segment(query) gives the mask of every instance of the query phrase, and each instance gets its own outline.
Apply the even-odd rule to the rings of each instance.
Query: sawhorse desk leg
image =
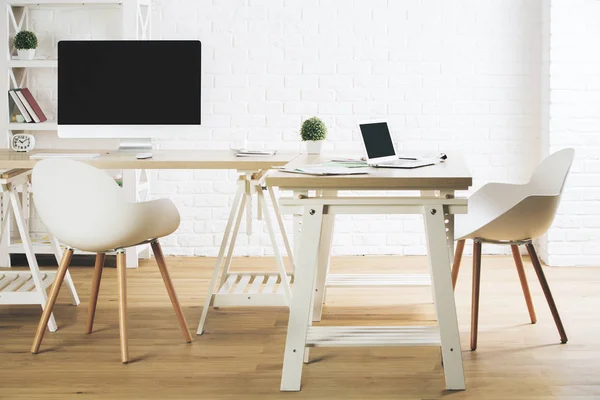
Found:
[[[447,390],[465,390],[465,383],[460,340],[455,302],[450,269],[451,265],[446,228],[444,206],[440,204],[424,206],[424,216],[426,231],[430,270],[432,277],[432,283],[434,295],[434,300],[439,327],[446,386]]]
[[[322,311],[326,298],[326,281],[329,274],[333,240],[333,236],[335,225],[335,214],[327,214],[323,216],[323,224],[321,232],[321,239],[319,247],[317,266],[317,270],[313,308],[312,313],[312,321],[316,322],[321,321]],[[337,191],[323,191],[320,196],[329,196],[333,197],[337,196]]]
[[[290,274],[286,270],[282,255],[277,245],[275,228],[267,205],[262,182],[262,175],[246,173],[240,176],[237,183],[237,190],[221,244],[217,259],[209,285],[207,297],[205,301],[197,332],[198,336],[203,333],[208,313],[211,306],[217,307],[226,306],[289,306],[291,297],[291,285],[293,277],[294,267],[292,251],[285,231],[282,218],[278,211],[277,200],[271,187],[267,189],[275,212],[275,217],[289,257],[290,265]],[[230,271],[233,254],[243,215],[247,213],[247,222],[252,220],[251,210],[248,206],[254,193],[256,194],[259,213],[259,218],[264,218],[277,264],[277,272],[244,272],[234,273]],[[251,227],[247,226],[247,234],[251,234]],[[218,285],[219,273],[221,277]]]
[[[323,221],[323,205],[304,207],[304,216],[303,229],[300,240],[301,252],[297,253],[298,266],[294,288],[295,294],[292,299],[285,347],[281,385],[280,390],[285,391],[299,391],[301,387],[302,368],[307,352],[306,343],[308,328],[312,324],[311,320],[313,292],[315,285],[315,279],[317,271],[317,261]]]
[[[303,208],[304,216],[294,293],[291,304],[284,358],[281,391],[300,391],[303,364],[308,358],[308,348],[315,346],[329,347],[334,346],[354,347],[359,346],[441,346],[446,386],[447,390],[465,390],[465,384],[459,333],[450,269],[450,253],[448,249],[447,214],[466,213],[467,203],[465,199],[456,199],[444,196],[410,197],[339,197],[317,196],[313,197],[295,197],[291,199],[280,199],[283,208],[298,213],[298,206]],[[430,265],[430,272],[436,311],[439,326],[334,326],[312,326],[312,314],[318,307],[316,284],[318,274],[327,275],[321,258],[325,259],[331,246],[319,246],[326,240],[325,233],[329,233],[324,219],[337,213],[342,214],[371,213],[376,214],[419,214],[424,216]],[[357,279],[345,276],[347,287],[355,287]],[[413,277],[414,283],[427,281]],[[391,286],[400,286],[401,281]]]
[[[52,283],[56,272],[40,272],[33,246],[29,233],[29,228],[26,217],[29,210],[28,203],[29,192],[25,187],[30,184],[31,170],[12,170],[0,178],[2,192],[5,197],[3,201],[6,207],[0,228],[1,240],[4,244],[9,243],[9,230],[8,226],[13,215],[20,236],[29,267],[30,272],[16,271],[0,272],[0,304],[39,304],[44,310],[47,300],[46,290]],[[79,305],[79,299],[71,278],[68,275],[69,291],[73,305]],[[56,322],[52,313],[48,322],[48,329],[53,332],[57,330]],[[60,248],[55,238],[51,237],[51,241],[55,252],[60,252]],[[21,201],[16,187],[23,186],[23,203]]]

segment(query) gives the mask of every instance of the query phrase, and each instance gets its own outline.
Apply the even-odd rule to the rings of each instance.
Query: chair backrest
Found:
[[[538,166],[534,172],[529,182],[533,194],[554,195],[561,194],[564,188],[567,176],[573,162],[575,151],[571,148],[566,148],[550,155],[543,160]]]
[[[32,184],[35,206],[42,221],[50,233],[65,244],[72,246],[79,236],[88,236],[99,230],[107,230],[113,228],[115,222],[111,216],[117,214],[126,202],[124,192],[113,179],[103,171],[84,163],[67,159],[45,159],[35,165],[32,175]]]
[[[468,224],[458,236],[477,237],[490,240],[517,240],[534,238],[544,234],[551,225],[556,214],[566,179],[574,158],[574,149],[564,149],[552,154],[542,161],[533,174],[529,182],[523,185],[516,185],[491,183],[484,186],[471,196],[469,200],[469,207]]]

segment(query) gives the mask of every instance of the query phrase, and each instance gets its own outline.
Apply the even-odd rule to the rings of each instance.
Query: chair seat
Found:
[[[160,199],[151,201],[136,203],[127,203],[120,214],[120,218],[113,218],[101,224],[90,225],[89,229],[94,235],[74,235],[70,232],[59,232],[55,232],[56,237],[62,242],[72,247],[80,250],[99,253],[134,246],[155,239],[161,238],[169,235],[177,229],[180,223],[180,216],[174,204],[168,199]]]

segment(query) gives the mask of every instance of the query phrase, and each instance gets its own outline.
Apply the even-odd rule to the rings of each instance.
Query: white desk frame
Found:
[[[278,165],[285,165],[300,155],[296,153],[278,153],[272,156],[248,157],[238,157],[230,150],[155,150],[151,159],[138,160],[133,153],[97,150],[101,155],[95,159],[81,160],[100,169],[123,170],[124,178],[124,188],[131,201],[146,199],[148,193],[147,170],[156,169],[188,169],[237,170],[239,175],[238,186],[235,203],[230,215],[226,234],[221,245],[219,260],[213,276],[219,274],[221,265],[226,252],[224,280],[215,294],[216,278],[212,280],[207,304],[240,306],[257,305],[288,305],[291,294],[290,283],[293,279],[294,264],[282,221],[277,210],[277,203],[273,191],[269,189],[269,195],[290,259],[290,273],[286,272],[279,248],[274,245],[274,251],[278,264],[278,271],[273,273],[236,274],[229,271],[231,260],[243,213],[247,213],[247,234],[252,233],[252,196],[256,195],[260,219],[264,217],[268,228],[271,241],[275,244],[275,229],[269,212],[263,183],[266,171]],[[0,168],[31,170],[37,162],[27,154],[0,148]],[[133,264],[137,263],[138,250],[134,249],[128,259]],[[60,248],[56,241],[52,241],[56,258],[61,259]],[[202,333],[208,307],[205,308],[198,332]],[[31,245],[28,251],[28,259],[36,260]],[[236,286],[228,292],[221,290],[233,282]],[[86,152],[85,150],[68,150],[69,153]],[[60,150],[37,150],[36,152],[55,152]],[[236,226],[231,237],[231,230],[235,219]],[[0,258],[2,255],[2,246],[0,242]]]
[[[254,173],[250,172],[238,171],[240,175],[237,184],[237,189],[209,286],[206,298],[197,331],[198,336],[203,334],[209,307],[236,306],[289,306],[291,299],[291,290],[295,269],[292,250],[287,236],[275,193],[271,187],[265,187],[264,182],[265,171]],[[246,226],[248,235],[252,234],[252,197],[256,194],[258,214],[257,220],[264,219],[277,264],[277,271],[269,273],[261,272],[231,272],[230,268],[234,250],[242,219],[245,213],[247,219]],[[264,191],[268,192],[275,217],[288,257],[290,273],[287,271],[278,245],[276,241],[276,232],[265,196]],[[216,284],[220,273],[221,277],[218,285]]]
[[[308,360],[307,350],[311,347],[391,346],[441,346],[446,386],[447,390],[465,390],[465,384],[457,317],[450,271],[451,255],[453,251],[453,215],[467,213],[467,199],[454,199],[454,191],[443,191],[437,196],[431,196],[432,191],[422,192],[423,197],[338,197],[335,191],[328,191],[321,197],[280,198],[281,211],[298,214],[298,208],[302,207],[303,221],[297,261],[298,270],[296,274],[285,348],[281,387],[281,391],[300,391],[303,362]],[[438,320],[438,326],[388,326],[332,327],[312,326],[312,315],[322,302],[315,293],[323,292],[330,255],[335,214],[420,214],[424,216],[435,306]]]

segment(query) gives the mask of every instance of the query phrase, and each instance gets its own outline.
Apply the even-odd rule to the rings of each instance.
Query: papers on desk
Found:
[[[282,167],[280,171],[292,173],[303,174],[318,176],[345,175],[351,175],[368,174],[369,172],[368,168],[364,167],[352,167],[340,166],[339,163],[334,163],[330,162],[328,163],[307,165],[295,167]]]
[[[235,149],[233,150],[235,153],[236,157],[253,157],[268,156],[272,156],[276,154],[276,151],[272,150],[257,150],[239,149]]]
[[[366,161],[356,160],[345,160],[335,159],[321,164],[319,165],[323,166],[332,167],[355,168],[364,168],[368,167],[368,165]]]
[[[366,166],[368,165],[366,159],[362,158],[348,158],[343,157],[339,158],[334,158],[328,161],[331,162],[338,163],[346,165],[346,166],[354,164],[362,166]]]

